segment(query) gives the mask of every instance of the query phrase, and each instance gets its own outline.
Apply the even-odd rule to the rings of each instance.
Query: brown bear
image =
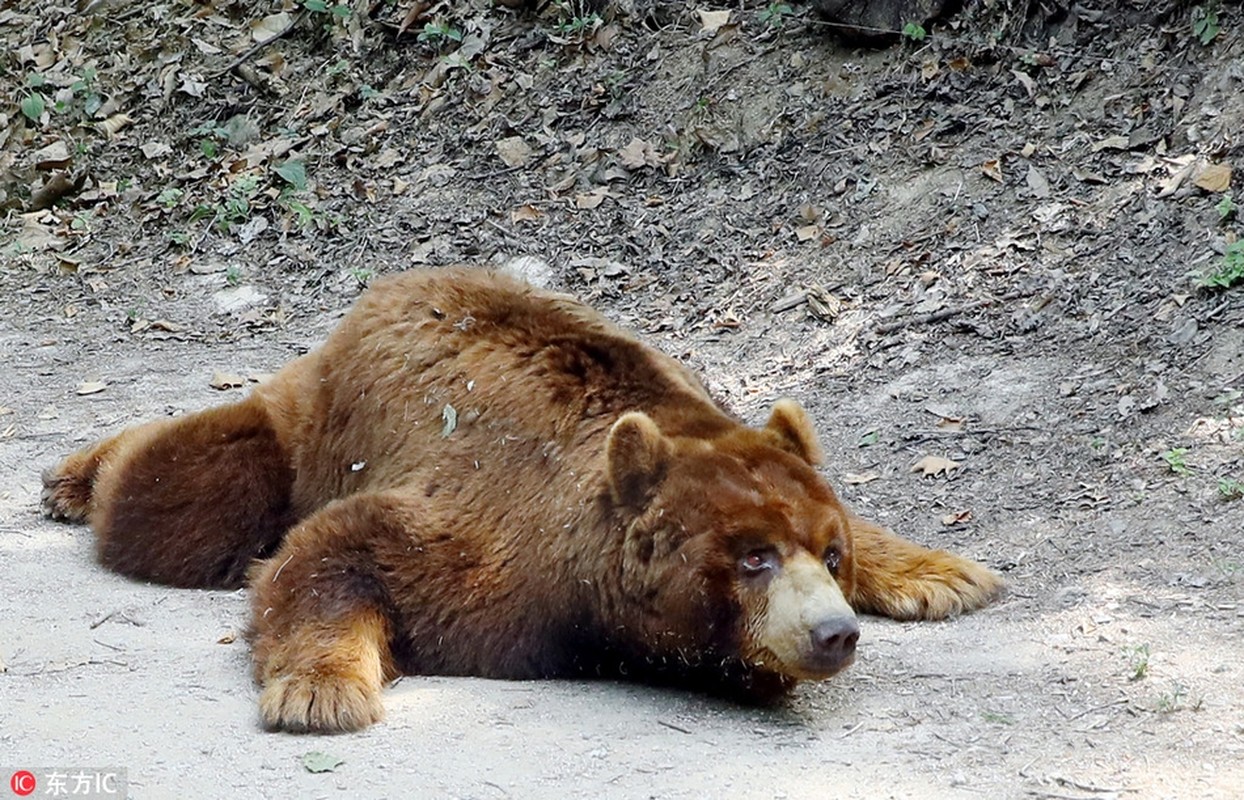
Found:
[[[853,661],[859,611],[906,619],[936,619],[983,606],[1000,591],[1001,579],[975,562],[915,545],[849,513],[815,469],[822,455],[809,419],[795,401],[778,401],[762,429],[748,428],[714,401],[692,372],[575,301],[487,271],[457,268],[400,274],[375,282],[319,350],[297,359],[241,402],[130,429],[70,457],[45,474],[44,504],[53,517],[91,523],[103,564],[133,578],[186,587],[251,587],[253,614],[250,631],[263,723],[273,729],[338,731],[362,728],[382,718],[381,688],[400,674],[465,675],[513,679],[598,676],[670,683],[762,702],[780,696],[801,680],[826,679]]]

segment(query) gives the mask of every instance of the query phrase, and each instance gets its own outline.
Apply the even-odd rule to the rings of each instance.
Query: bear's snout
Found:
[[[859,638],[859,628],[855,617],[835,616],[819,623],[810,630],[812,645],[810,655],[819,670],[823,670],[829,674],[835,673],[846,667],[853,661],[856,644]]]

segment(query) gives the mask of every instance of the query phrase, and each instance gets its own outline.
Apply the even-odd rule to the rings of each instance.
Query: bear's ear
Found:
[[[778,446],[799,457],[811,465],[820,465],[823,460],[823,453],[811,422],[803,408],[795,400],[783,399],[774,404],[765,429],[776,436]]]
[[[664,477],[671,451],[669,442],[649,416],[641,412],[629,412],[618,419],[610,430],[607,442],[608,479],[614,500],[621,505],[640,507],[644,505],[657,485]]]

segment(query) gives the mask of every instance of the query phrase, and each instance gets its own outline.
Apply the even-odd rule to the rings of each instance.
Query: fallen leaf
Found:
[[[1037,198],[1042,199],[1049,198],[1051,191],[1048,181],[1035,165],[1030,165],[1026,177],[1026,182],[1029,188]]]
[[[443,426],[441,434],[443,438],[448,438],[456,429],[458,421],[458,415],[457,411],[452,405],[447,404],[443,407],[442,414]]]
[[[928,455],[922,458],[911,467],[910,472],[921,472],[924,477],[948,474],[959,467],[960,463],[940,456]]]
[[[514,136],[499,140],[495,144],[497,154],[505,165],[512,168],[525,166],[530,161],[534,154],[530,146],[519,136]]]
[[[629,143],[618,149],[617,154],[620,164],[627,169],[632,170],[648,167],[654,167],[660,164],[660,159],[651,143],[635,136]]]
[[[1222,193],[1229,190],[1231,182],[1232,171],[1230,165],[1223,163],[1206,165],[1194,178],[1195,185],[1208,192],[1217,193]]]
[[[800,227],[795,230],[795,234],[799,242],[805,242],[818,237],[820,233],[820,226],[813,224]]]
[[[583,210],[591,210],[600,206],[608,193],[607,189],[602,187],[590,192],[576,195],[574,201],[576,208]]]
[[[877,472],[871,471],[861,473],[848,473],[844,474],[843,479],[844,483],[851,485],[856,485],[868,483],[881,477]]]
[[[276,14],[269,15],[251,23],[251,35],[256,44],[269,41],[284,32],[292,24],[292,16],[286,12],[281,12]]]
[[[241,376],[235,374],[215,371],[209,385],[213,388],[219,390],[225,390],[242,387],[246,384],[246,380]]]
[[[47,171],[66,168],[71,163],[72,159],[67,146],[63,141],[56,141],[36,151],[33,157],[36,169]]]
[[[304,768],[309,772],[314,773],[320,773],[331,772],[344,763],[344,759],[318,751],[310,751],[305,754],[302,759]]]
[[[981,164],[981,171],[987,177],[1001,184],[1004,180],[1000,160],[996,159],[992,159]]]
[[[941,521],[944,526],[949,526],[970,521],[972,518],[972,514],[971,510],[960,510],[962,511],[953,512],[942,517]]]
[[[141,145],[140,149],[146,159],[153,160],[171,154],[173,151],[171,146],[165,142],[153,141]]]
[[[78,386],[76,390],[77,394],[82,396],[96,394],[103,391],[107,388],[107,384],[102,381],[85,381]]]
[[[724,25],[728,23],[731,12],[730,10],[715,10],[699,9],[698,12],[702,26],[702,31],[706,33],[714,33]]]
[[[512,223],[525,222],[533,222],[537,221],[543,217],[544,213],[534,206],[530,204],[525,204],[512,208],[510,214],[510,219]]]
[[[116,113],[97,124],[98,129],[109,139],[113,138],[124,128],[133,123],[134,119],[124,113]]]
[[[1094,144],[1091,148],[1092,152],[1096,153],[1104,149],[1121,150],[1128,150],[1130,141],[1129,138],[1121,135],[1117,135],[1109,137]]]
[[[235,641],[237,637],[236,633],[231,631],[218,639],[217,643],[223,645],[231,644]]]

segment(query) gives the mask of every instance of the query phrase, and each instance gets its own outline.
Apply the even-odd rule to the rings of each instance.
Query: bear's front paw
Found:
[[[90,482],[61,467],[44,469],[41,476],[43,485],[41,496],[41,504],[45,515],[55,520],[80,523],[85,521],[88,513],[91,494]]]
[[[888,615],[898,619],[923,620],[936,620],[979,609],[987,605],[1001,593],[1004,583],[1000,576],[978,563],[941,551],[934,551],[921,559],[918,566],[899,575],[894,584],[882,592],[890,607]]]
[[[271,679],[263,686],[259,702],[261,716],[266,729],[292,732],[336,733],[359,730],[381,720],[384,714],[379,690],[360,680],[336,675],[284,675]]]

